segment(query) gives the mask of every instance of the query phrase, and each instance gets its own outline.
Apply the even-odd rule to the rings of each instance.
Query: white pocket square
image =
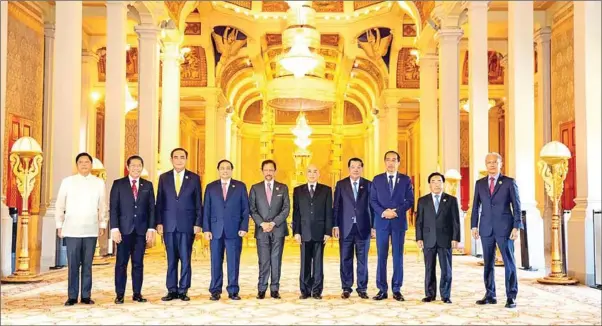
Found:
[[[283,196],[283,194],[278,194],[277,197],[279,197]]]

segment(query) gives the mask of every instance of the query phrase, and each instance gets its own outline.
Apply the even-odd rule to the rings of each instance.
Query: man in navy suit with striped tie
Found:
[[[146,245],[154,240],[155,230],[155,200],[153,186],[151,182],[140,178],[143,167],[143,159],[136,155],[127,159],[127,168],[130,175],[114,181],[110,193],[110,218],[112,238],[117,244],[117,251],[115,269],[115,278],[116,304],[123,304],[127,277],[127,268],[128,262],[131,257],[132,264],[131,275],[132,273],[133,300],[139,302],[146,302],[141,293],[143,278],[143,261]]]
[[[414,195],[411,180],[407,175],[399,173],[400,155],[394,151],[388,151],[384,157],[386,172],[374,177],[370,194],[370,200],[374,213],[374,226],[376,233],[377,255],[378,259],[376,281],[379,291],[373,300],[382,300],[388,298],[387,263],[390,239],[392,246],[393,266],[392,289],[394,300],[401,301],[405,300],[401,292],[403,280],[403,258],[405,234],[407,227],[406,211],[414,205]]]
[[[199,175],[185,169],[188,152],[182,148],[177,148],[171,151],[171,158],[173,169],[162,174],[159,179],[156,209],[156,215],[157,231],[164,236],[168,264],[167,269],[166,286],[168,290],[168,295],[162,297],[162,301],[170,301],[176,299],[187,301],[191,300],[187,293],[191,285],[191,260],[192,248],[195,235],[201,231],[202,219],[201,194],[201,183]],[[178,283],[178,267],[180,263],[180,275]]]
[[[358,158],[351,158],[348,162],[349,176],[337,182],[335,189],[333,204],[334,208],[333,213],[334,218],[333,229],[333,236],[339,239],[340,245],[340,273],[343,292],[341,298],[348,299],[352,291],[354,277],[353,265],[354,251],[357,257],[357,291],[359,298],[368,299],[367,289],[368,279],[368,270],[367,265],[373,219],[372,210],[370,206],[370,194],[371,182],[361,176],[363,169],[363,161]]]

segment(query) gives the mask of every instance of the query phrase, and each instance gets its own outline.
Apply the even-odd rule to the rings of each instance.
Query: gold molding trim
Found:
[[[43,21],[40,17],[36,17],[21,3],[11,1],[8,4],[8,13],[16,19],[24,23],[27,27],[31,29],[37,33],[43,35],[44,31],[43,25]]]

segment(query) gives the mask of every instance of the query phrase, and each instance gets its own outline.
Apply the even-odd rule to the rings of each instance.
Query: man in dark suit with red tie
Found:
[[[143,279],[143,261],[146,245],[154,240],[155,228],[155,200],[152,182],[139,178],[144,166],[143,159],[135,154],[127,159],[127,168],[129,175],[123,178],[115,180],[110,190],[110,218],[112,238],[117,244],[117,251],[115,269],[115,287],[116,295],[115,304],[124,304],[124,296],[127,279],[127,268],[128,262],[131,257],[132,265],[132,271],[133,301],[142,302],[148,301],[141,294]]]
[[[156,221],[158,234],[164,234],[164,239],[167,255],[167,269],[166,286],[169,293],[161,299],[165,301],[176,299],[187,301],[191,300],[187,293],[191,285],[191,261],[192,247],[195,235],[201,231],[202,220],[201,191],[201,181],[198,175],[185,169],[188,152],[182,148],[177,148],[171,151],[171,158],[173,169],[162,174],[159,179],[156,209]],[[178,267],[180,263],[180,276],[178,284]]]
[[[475,187],[471,219],[472,234],[475,239],[481,238],[484,262],[484,278],[486,293],[484,298],[475,302],[480,305],[497,303],[494,273],[496,243],[501,252],[505,270],[506,308],[515,308],[518,289],[518,284],[514,252],[514,242],[517,238],[519,230],[523,228],[521,216],[521,206],[518,188],[514,179],[501,174],[502,158],[499,153],[490,153],[486,157],[487,176],[477,181]]]
[[[373,220],[373,216],[369,201],[370,195],[371,182],[362,177],[363,163],[360,158],[351,158],[348,162],[349,176],[337,182],[335,189],[333,214],[334,218],[333,236],[339,239],[340,245],[340,273],[343,292],[341,298],[348,299],[352,291],[354,277],[353,264],[354,256],[357,256],[357,291],[359,298],[368,299],[367,289],[368,279],[368,270],[367,266]]]
[[[417,246],[423,250],[425,265],[425,297],[421,302],[430,302],[436,300],[436,267],[437,257],[439,257],[439,265],[441,270],[440,293],[443,302],[451,305],[452,259],[452,248],[455,248],[460,240],[460,229],[459,210],[457,198],[443,192],[445,177],[437,171],[428,176],[431,193],[421,197],[418,201],[416,225],[416,234]]]

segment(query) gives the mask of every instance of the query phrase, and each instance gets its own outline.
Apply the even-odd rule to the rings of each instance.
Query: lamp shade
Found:
[[[20,138],[16,140],[11,149],[11,153],[27,153],[38,154],[42,153],[41,147],[35,139],[29,136],[25,136]]]
[[[461,174],[456,170],[454,169],[448,169],[450,170],[446,171],[445,176],[446,179],[455,180],[461,180],[462,178]]]
[[[92,169],[93,170],[100,170],[104,169],[104,166],[102,162],[97,158],[93,158]]]
[[[556,159],[568,159],[572,156],[570,151],[567,146],[560,142],[556,141],[552,141],[543,146],[540,152],[540,157],[543,159],[549,158]]]

